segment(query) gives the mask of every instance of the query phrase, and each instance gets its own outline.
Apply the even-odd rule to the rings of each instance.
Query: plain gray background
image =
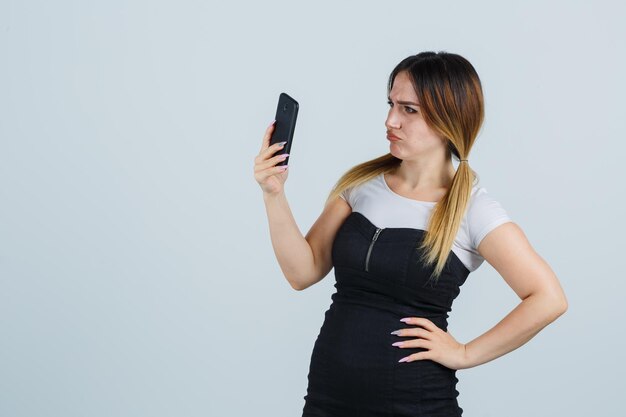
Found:
[[[286,91],[301,103],[286,189],[291,208],[303,235],[315,221],[334,182],[351,166],[389,151],[385,133],[387,75],[402,58],[426,50],[455,52],[472,61],[483,83],[487,119],[469,158],[483,185],[497,198],[559,277],[570,303],[568,312],[521,348],[479,367],[458,371],[459,402],[466,416],[606,416],[619,414],[624,385],[625,320],[623,257],[624,156],[625,38],[623,3],[617,1],[437,2],[224,2],[190,1],[0,1],[0,416],[300,416],[303,405],[311,350],[334,291],[334,273],[304,292],[293,291],[282,275],[271,245],[262,193],[252,174],[265,128],[273,119],[279,94]],[[520,301],[490,265],[485,262],[466,282],[449,318],[449,331],[463,343],[490,329]]]

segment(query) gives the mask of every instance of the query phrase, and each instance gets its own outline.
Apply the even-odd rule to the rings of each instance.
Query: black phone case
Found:
[[[273,133],[270,139],[270,146],[275,143],[285,141],[287,142],[284,147],[274,154],[274,156],[286,153],[290,154],[286,159],[276,164],[276,166],[286,165],[291,157],[291,145],[292,145],[299,106],[298,102],[290,96],[283,92],[279,97],[275,119],[276,120]]]

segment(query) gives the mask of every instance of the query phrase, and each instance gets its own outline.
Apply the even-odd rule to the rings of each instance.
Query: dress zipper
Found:
[[[368,250],[365,263],[365,271],[369,271],[368,267],[369,265],[369,260],[372,249],[375,242],[378,237],[378,236],[382,230],[382,228],[376,228],[376,231],[373,237],[369,247]]]

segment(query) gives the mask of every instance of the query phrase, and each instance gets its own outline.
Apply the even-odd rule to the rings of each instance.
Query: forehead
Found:
[[[403,71],[401,72],[395,77],[392,88],[390,92],[390,96],[399,100],[417,101],[417,97],[415,93],[413,85],[407,74]]]

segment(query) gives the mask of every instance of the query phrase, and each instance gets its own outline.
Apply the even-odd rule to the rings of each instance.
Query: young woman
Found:
[[[255,160],[255,177],[263,191],[274,251],[284,275],[293,288],[301,291],[322,280],[334,266],[337,290],[312,351],[303,416],[462,416],[458,401],[456,370],[482,365],[520,347],[566,311],[568,303],[559,282],[549,265],[535,252],[520,227],[510,219],[503,207],[481,186],[468,158],[484,118],[484,107],[481,83],[473,66],[459,54],[423,52],[402,60],[390,74],[388,86],[389,113],[385,122],[390,153],[353,167],[340,178],[326,201],[323,212],[304,238],[289,209],[283,187],[288,173],[277,168],[279,145],[268,146],[274,124],[267,128],[260,153]],[[447,332],[447,315],[465,280],[486,259],[520,297],[521,303],[490,330],[464,345]],[[457,170],[452,165],[452,155],[460,161]]]

